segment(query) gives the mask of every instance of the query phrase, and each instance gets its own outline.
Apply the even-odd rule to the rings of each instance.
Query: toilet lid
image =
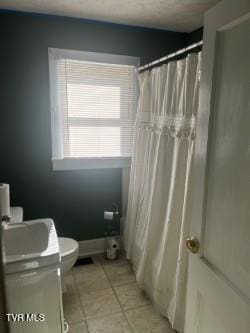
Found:
[[[59,242],[59,245],[61,256],[67,256],[75,252],[76,251],[78,251],[78,242],[73,239],[69,238],[64,238],[60,237],[58,238]]]

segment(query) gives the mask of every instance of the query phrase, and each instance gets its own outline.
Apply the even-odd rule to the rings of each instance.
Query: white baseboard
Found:
[[[105,238],[99,238],[97,239],[87,240],[78,242],[79,246],[79,257],[84,257],[96,254],[103,253],[104,251],[104,246]]]
[[[78,241],[79,247],[79,257],[83,257],[90,256],[95,254],[104,253],[105,238],[97,238],[99,239],[95,239],[80,241]],[[122,250],[124,250],[123,238],[124,230],[124,226],[126,219],[126,217],[121,217],[120,221],[121,235],[119,236],[120,248]]]

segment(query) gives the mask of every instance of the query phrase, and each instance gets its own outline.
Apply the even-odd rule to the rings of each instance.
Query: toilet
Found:
[[[79,249],[78,242],[73,239],[69,238],[60,237],[58,238],[59,242],[59,245],[61,257],[61,262],[60,267],[62,275],[71,270],[71,269],[74,265],[78,257],[79,251]]]
[[[64,274],[69,271],[71,270],[71,269],[74,265],[78,257],[79,251],[79,249],[78,242],[73,239],[70,238],[58,237],[60,252],[61,257],[61,261],[60,265],[61,273]],[[15,223],[22,222],[23,220],[23,208],[21,207],[12,207],[10,208],[10,212],[11,218],[10,223]]]

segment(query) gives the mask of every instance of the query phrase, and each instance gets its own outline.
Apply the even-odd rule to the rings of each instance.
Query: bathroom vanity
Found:
[[[60,261],[60,255],[57,234],[52,219],[41,219],[37,220],[10,224],[3,223],[3,253],[5,268],[7,302],[8,312],[7,316],[10,326],[10,333],[63,333],[63,315],[61,290],[60,271],[59,267]]]

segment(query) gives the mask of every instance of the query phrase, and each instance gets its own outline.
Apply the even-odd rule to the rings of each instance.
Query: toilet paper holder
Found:
[[[119,238],[121,230],[120,221],[120,216],[118,204],[113,203],[110,208],[104,210],[104,235],[105,239],[104,248],[104,252],[106,256],[106,258],[110,260],[114,260],[117,259],[119,250],[120,250],[120,244]]]
[[[104,209],[104,221],[106,222],[104,225],[104,236],[108,237],[113,236],[119,235],[120,231],[120,226],[119,219],[120,221],[119,214],[119,208],[117,204],[113,203],[109,209]]]

